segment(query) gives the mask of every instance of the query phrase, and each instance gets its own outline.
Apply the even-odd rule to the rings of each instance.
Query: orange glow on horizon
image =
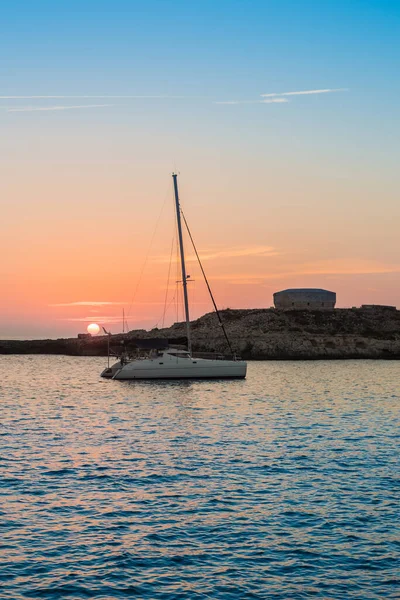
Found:
[[[2,294],[0,300],[0,337],[73,337],[90,323],[100,323],[115,333],[122,332],[122,309],[131,329],[150,329],[162,326],[172,239],[175,234],[173,198],[168,166],[158,169],[161,177],[155,178],[153,161],[141,172],[121,161],[108,169],[94,164],[83,169],[78,165],[55,164],[50,172],[47,163],[24,167],[24,178],[10,168],[1,182],[7,186],[7,223],[3,220],[0,250],[7,259],[2,264]],[[294,169],[289,182],[248,164],[248,169],[236,169],[231,156],[228,164],[210,170],[205,181],[189,164],[179,180],[182,204],[219,308],[267,308],[271,306],[273,292],[290,287],[321,287],[337,292],[337,307],[358,306],[364,303],[397,304],[400,291],[400,259],[396,219],[389,219],[384,211],[377,213],[370,200],[380,189],[356,189],[349,184],[347,194],[352,194],[352,207],[346,200],[342,184],[334,181],[321,204],[319,184]],[[195,319],[213,309],[189,243],[186,238],[187,267],[192,280],[189,286],[191,318]],[[182,306],[176,307],[176,282],[181,278],[176,262],[176,247],[174,245],[164,326],[183,319]],[[25,219],[19,218],[23,206]]]

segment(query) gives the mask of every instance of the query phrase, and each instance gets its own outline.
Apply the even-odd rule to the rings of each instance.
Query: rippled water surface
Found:
[[[377,361],[286,362],[249,363],[247,381],[138,383],[105,381],[98,377],[105,360],[97,358],[0,356],[0,476],[0,598],[17,600],[29,598],[64,599],[101,598],[185,599],[306,598],[399,598],[399,431],[400,363]]]

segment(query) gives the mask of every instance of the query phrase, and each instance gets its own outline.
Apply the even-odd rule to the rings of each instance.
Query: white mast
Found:
[[[184,297],[185,313],[187,334],[188,346],[188,350],[191,355],[192,348],[191,341],[189,308],[187,286],[187,279],[185,261],[183,239],[181,221],[180,205],[179,200],[177,178],[177,174],[173,173],[172,175],[174,184],[174,188],[176,212],[178,233],[179,240],[181,264],[182,278],[183,289]]]

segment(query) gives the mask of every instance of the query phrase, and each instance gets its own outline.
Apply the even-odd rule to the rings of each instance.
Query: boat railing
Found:
[[[129,362],[133,360],[143,360],[156,357],[151,355],[151,351],[138,349],[130,352],[127,351],[123,352],[118,348],[114,348],[110,351],[110,355],[122,360],[124,362]],[[216,352],[205,352],[197,351],[192,353],[192,358],[199,358],[211,360],[221,360],[238,361],[242,360],[241,356],[237,354],[233,354]],[[160,356],[162,355],[162,351],[160,351]]]
[[[242,360],[240,356],[236,354],[226,354],[214,352],[192,352],[192,358],[201,358],[211,360],[226,360],[235,361]]]

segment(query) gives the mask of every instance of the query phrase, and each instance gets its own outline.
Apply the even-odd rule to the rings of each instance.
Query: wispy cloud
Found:
[[[348,88],[329,88],[325,89],[316,89],[312,90],[294,91],[289,92],[277,93],[261,94],[262,97],[267,98],[287,96],[310,95],[331,93],[348,91]]]
[[[216,101],[212,102],[215,104],[222,105],[229,105],[248,104],[257,104],[262,102],[260,101],[242,101],[230,100],[228,101]]]
[[[124,305],[128,304],[125,302],[101,301],[74,301],[76,302],[61,303],[51,304],[48,306],[55,307],[59,307],[90,306],[98,307],[105,306],[117,306]]]
[[[122,320],[121,317],[116,316],[112,315],[95,315],[97,316],[89,315],[91,316],[79,317],[72,317],[57,319],[60,321],[76,322],[85,323],[90,323],[94,322],[102,324],[120,324]],[[140,321],[154,321],[154,316],[144,316],[140,315]]]
[[[300,266],[299,273],[306,275],[362,275],[385,274],[396,273],[400,272],[400,265],[395,265],[387,264],[372,260],[354,259],[336,259],[331,260],[310,262]]]
[[[110,95],[4,95],[0,96],[0,100],[71,100],[75,99],[86,100],[94,99],[107,100],[132,100],[153,99],[157,100],[178,99],[192,100],[201,98],[197,96],[169,95]],[[273,104],[285,104],[289,102],[289,97],[296,96],[322,94],[347,91],[347,88],[327,88],[323,89],[304,90],[275,93],[261,94],[261,99],[249,100],[233,100],[213,101],[213,104],[220,105]],[[65,104],[45,106],[34,106],[36,105],[3,107],[8,112],[35,112],[58,111],[112,107],[118,105],[111,103],[104,103],[100,104],[83,104],[69,105]]]
[[[239,273],[233,273],[230,274],[213,275],[213,281],[225,281],[230,284],[237,285],[262,285],[267,278],[264,273],[255,274]]]
[[[26,112],[49,111],[61,111],[77,109],[88,109],[99,108],[115,106],[111,104],[93,104],[91,105],[74,105],[58,106],[36,107],[32,106],[20,107],[15,107],[7,108],[7,112]]]
[[[347,91],[346,88],[329,88],[325,89],[305,90],[277,93],[261,94],[262,100],[237,100],[219,101],[215,101],[214,104],[227,105],[252,104],[275,104],[288,103],[289,101],[288,97],[293,96],[309,95],[322,94]]]
[[[382,275],[400,273],[400,265],[388,265],[376,261],[343,259],[335,260],[317,261],[298,265],[294,268],[280,268],[279,271],[267,273],[239,273],[215,275],[212,279],[227,281],[232,284],[241,285],[258,285],[269,280],[278,280],[291,278],[301,276],[337,276]]]
[[[241,100],[219,101],[215,101],[214,104],[227,105],[250,104],[271,104],[282,103],[286,103],[289,101],[285,98],[278,97],[265,100],[247,100],[239,101]]]
[[[107,306],[130,306],[130,301],[119,302],[93,301],[80,301],[78,302],[57,303],[46,305],[52,307],[86,307],[99,308]],[[149,305],[160,306],[164,306],[164,301],[142,300],[135,300],[135,306],[143,305],[147,306]],[[162,257],[162,262],[166,262],[165,257]],[[161,289],[165,289],[165,287],[161,286]],[[169,256],[168,259],[169,262]]]
[[[273,98],[260,101],[263,104],[282,103],[286,103],[290,101],[285,98],[279,97],[276,98]]]
[[[12,99],[16,100],[39,99],[167,99],[169,98],[174,99],[185,98],[185,96],[181,96],[173,95],[175,96],[165,95],[24,95],[16,96],[8,95],[10,96],[3,95],[5,96],[0,96],[0,100]]]
[[[256,246],[252,247],[230,248],[224,250],[216,250],[202,253],[201,258],[202,261],[219,259],[243,257],[254,256],[264,257],[271,256],[276,256],[280,254],[275,248],[268,246]],[[192,255],[187,258],[193,261],[197,260],[196,256]]]
[[[212,249],[201,252],[201,261],[216,260],[220,259],[244,257],[265,257],[276,256],[280,254],[276,249],[270,246],[253,246],[251,247],[233,247],[222,250],[216,249]],[[163,255],[154,257],[155,262],[169,262],[171,256]],[[188,255],[186,258],[187,262],[196,262],[198,258],[194,255]]]

